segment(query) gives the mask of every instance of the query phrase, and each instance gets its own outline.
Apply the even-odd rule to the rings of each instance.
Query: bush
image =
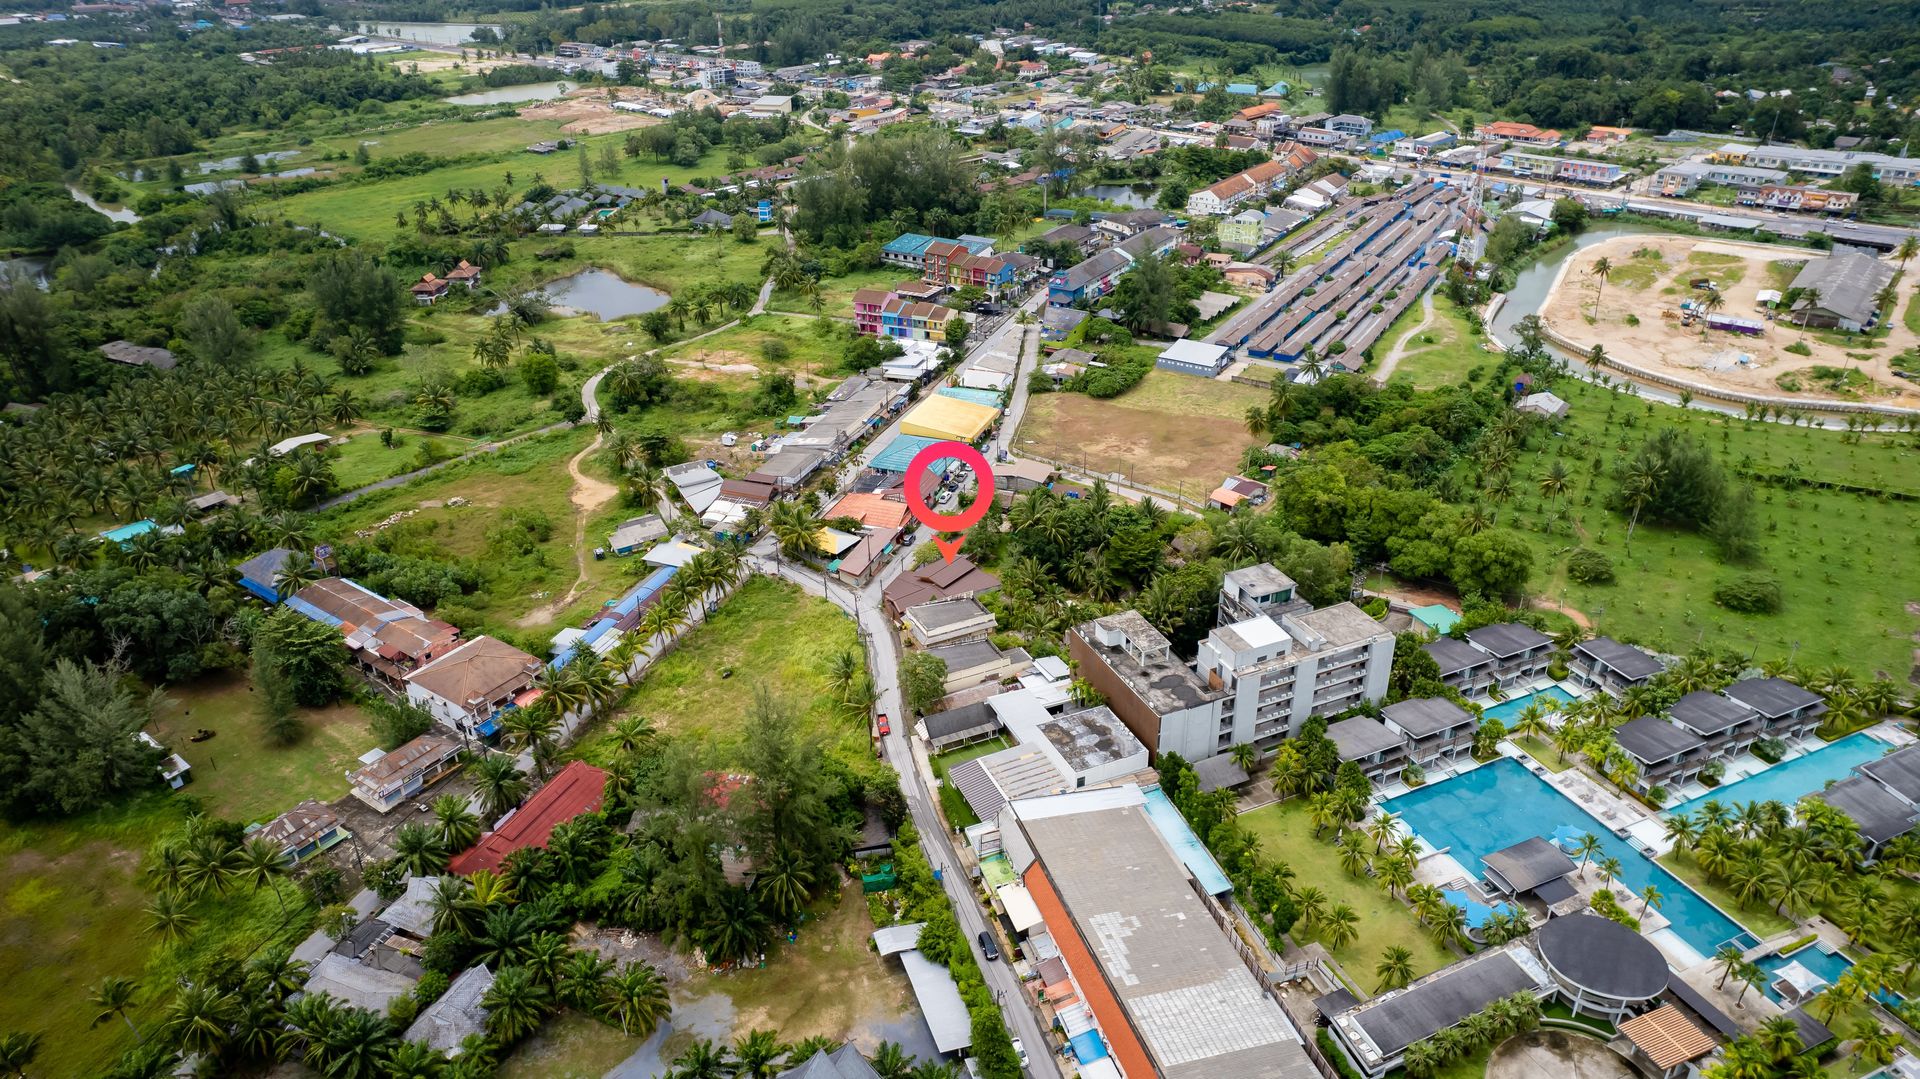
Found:
[[[1410,763],[1403,770],[1401,774],[1402,781],[1410,788],[1415,788],[1424,784],[1425,780],[1424,769],[1419,765]]]
[[[1782,607],[1783,601],[1779,581],[1763,574],[1751,573],[1740,575],[1722,583],[1713,591],[1713,600],[1727,609],[1743,613],[1777,613]]]
[[[1769,764],[1777,764],[1783,756],[1786,748],[1784,743],[1779,738],[1767,737],[1756,740],[1752,745],[1751,752],[1758,758]]]
[[[1386,616],[1389,606],[1388,600],[1382,596],[1374,596],[1361,605],[1361,609],[1372,619],[1381,620]]]
[[[1583,547],[1574,550],[1569,556],[1567,566],[1568,576],[1579,584],[1600,584],[1611,583],[1615,578],[1615,572],[1611,561],[1604,553]]]
[[[1316,1029],[1315,1040],[1323,1056],[1332,1063],[1342,1079],[1362,1079],[1361,1075],[1353,1068],[1327,1028]]]

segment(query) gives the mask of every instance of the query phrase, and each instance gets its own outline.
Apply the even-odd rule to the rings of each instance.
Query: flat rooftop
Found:
[[[1072,769],[1082,772],[1141,755],[1143,767],[1145,748],[1110,708],[1103,705],[1042,722],[1037,727]]]
[[[1046,816],[1020,819],[1045,872],[1137,1034],[1165,1079],[1287,1079],[1315,1074],[1288,1019],[1245,967],[1234,946],[1203,907],[1182,863],[1154,828],[1143,807],[1090,797],[1088,812],[1069,812],[1079,798],[1071,795]]]
[[[1190,666],[1172,654],[1169,642],[1136,611],[1128,610],[1075,627],[1075,632],[1153,711],[1163,715],[1195,707],[1227,695],[1224,689],[1216,690],[1204,683]],[[1131,647],[1109,646],[1100,643],[1099,628],[1105,626],[1115,627],[1125,634]],[[1144,661],[1138,656],[1142,652],[1152,653]]]

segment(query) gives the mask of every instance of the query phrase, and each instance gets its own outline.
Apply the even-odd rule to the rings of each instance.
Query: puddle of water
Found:
[[[605,1079],[660,1079],[670,1068],[672,1056],[694,1038],[726,1042],[731,1040],[735,1008],[731,1000],[720,993],[684,1001],[675,1001],[671,1016],[627,1059],[607,1073]],[[666,1047],[670,1040],[675,1041],[675,1050],[669,1051]]]

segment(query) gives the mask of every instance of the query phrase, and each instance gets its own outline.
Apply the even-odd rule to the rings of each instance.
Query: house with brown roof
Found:
[[[910,512],[905,502],[889,498],[880,493],[866,492],[853,492],[842,497],[822,514],[823,519],[851,518],[859,520],[863,526],[898,530],[904,527],[910,518]]]
[[[449,271],[445,279],[450,284],[463,284],[470,291],[480,286],[482,279],[482,268],[471,264],[466,260],[462,259],[455,268]]]
[[[484,736],[496,730],[501,710],[529,704],[539,695],[532,686],[543,665],[538,659],[498,639],[485,636],[473,638],[406,676],[407,698],[446,724]]]
[[[950,562],[937,562],[904,572],[883,590],[883,601],[890,617],[897,619],[902,617],[907,609],[929,601],[972,596],[997,589],[1000,583],[997,577],[979,567],[967,557],[961,555]]]
[[[450,286],[448,281],[429,272],[409,288],[417,304],[422,305],[430,305],[447,294]]]
[[[457,767],[461,749],[460,744],[444,737],[429,734],[422,736],[378,757],[355,772],[348,773],[351,793],[379,812],[387,813]]]
[[[292,809],[253,830],[252,838],[266,839],[288,861],[297,862],[311,855],[327,849],[346,838],[347,834],[338,816],[331,807],[310,799],[301,802]]]
[[[352,659],[364,675],[396,690],[409,673],[457,645],[459,630],[447,622],[429,618],[417,607],[376,594],[348,578],[330,577],[312,583],[286,599],[285,604],[310,619],[328,624],[341,632]]]
[[[481,869],[498,871],[512,852],[531,847],[545,847],[556,827],[581,815],[597,811],[601,806],[608,777],[606,772],[583,761],[574,761],[567,765],[522,805],[502,818],[495,829],[487,832],[470,848],[453,856],[448,863],[448,872],[465,877]]]

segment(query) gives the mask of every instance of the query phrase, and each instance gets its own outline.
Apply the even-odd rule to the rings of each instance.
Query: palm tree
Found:
[[[913,1067],[911,1058],[898,1044],[888,1041],[881,1041],[869,1063],[879,1079],[908,1079]],[[796,1049],[795,1058],[801,1063],[805,1062]]]
[[[1344,903],[1338,903],[1326,912],[1323,927],[1322,938],[1330,950],[1337,951],[1352,943],[1358,936],[1359,915],[1351,905]]]
[[[510,756],[489,753],[481,757],[469,768],[469,772],[481,797],[483,809],[489,818],[497,818],[516,806],[527,792],[526,779]]]
[[[1592,833],[1586,833],[1581,836],[1575,847],[1574,853],[1579,856],[1582,878],[1585,879],[1585,870],[1589,861],[1593,856],[1604,852],[1604,846],[1598,836]]]
[[[108,976],[95,985],[89,996],[89,1003],[97,1010],[90,1026],[96,1027],[117,1017],[125,1022],[129,1030],[135,1033],[137,1040],[141,1037],[140,1032],[127,1013],[136,1005],[137,995],[136,985],[131,979],[119,976]]]
[[[736,1040],[734,1052],[736,1061],[734,1074],[741,1079],[770,1079],[779,1069],[778,1062],[787,1049],[779,1040],[776,1031],[757,1029]]]
[[[1852,1031],[1856,1053],[1870,1066],[1884,1067],[1891,1064],[1902,1043],[1902,1039],[1869,1017],[1858,1020]],[[1902,251],[1915,240],[1910,235],[1903,243]]]
[[[1376,860],[1375,867],[1380,883],[1392,894],[1398,889],[1403,889],[1413,882],[1414,876],[1414,867],[1408,860],[1397,855],[1389,855]]]
[[[235,997],[205,985],[187,985],[175,998],[161,1024],[166,1039],[186,1053],[209,1055],[216,1053],[228,1040],[228,1026],[238,1013]]]
[[[399,826],[392,836],[392,846],[395,851],[395,860],[411,876],[429,876],[444,872],[450,852],[435,829],[419,823],[409,822]]]
[[[155,896],[153,902],[146,907],[147,929],[168,943],[176,943],[184,939],[197,924],[198,919],[188,911],[186,905],[172,893],[163,891]]]
[[[263,838],[256,837],[244,842],[239,851],[239,861],[234,870],[235,878],[255,889],[272,888],[283,917],[287,914],[284,898],[276,885],[279,878],[285,875],[289,867],[289,862],[282,848]]]
[[[671,1011],[666,985],[653,967],[640,961],[628,964],[604,982],[602,989],[607,1014],[619,1022],[623,1034],[644,1039],[650,1036]]]
[[[1689,850],[1699,839],[1699,827],[1692,817],[1684,813],[1676,813],[1665,820],[1665,836],[1670,842],[1674,850]]]
[[[1714,954],[1713,961],[1722,965],[1722,973],[1715,989],[1723,988],[1726,980],[1733,975],[1743,961],[1743,950],[1733,945],[1727,944],[1721,946]]]
[[[1631,555],[1631,541],[1641,512],[1652,499],[1664,477],[1666,467],[1640,456],[1629,462],[1623,475],[1622,495],[1631,509],[1630,524],[1625,543],[1626,552]]]
[[[1299,889],[1294,896],[1300,928],[1311,931],[1316,928],[1327,915],[1329,900],[1325,893],[1317,887],[1309,885]]]
[[[1385,949],[1374,971],[1379,980],[1376,992],[1383,992],[1403,987],[1411,981],[1414,972],[1412,951],[1404,946],[1393,945]]]
[[[1467,927],[1467,916],[1464,909],[1449,902],[1443,902],[1433,909],[1429,927],[1437,941],[1443,944],[1457,943],[1465,939]]]
[[[1336,843],[1342,868],[1351,875],[1360,876],[1366,873],[1370,864],[1370,852],[1366,849],[1364,837],[1359,833],[1352,831],[1343,831]]]
[[[1802,1047],[1798,1028],[1793,1020],[1783,1015],[1776,1015],[1762,1022],[1753,1034],[1753,1040],[1777,1062],[1798,1052]]]
[[[528,969],[518,966],[509,966],[500,970],[481,1002],[488,1013],[486,1024],[489,1032],[509,1044],[532,1033],[542,1022],[551,1004],[551,996],[547,987],[536,980]]]
[[[1702,335],[1704,340],[1708,331],[1711,316],[1719,311],[1724,305],[1725,301],[1723,295],[1717,290],[1709,290],[1700,300],[1696,301],[1696,305],[1705,312],[1707,317],[1702,318]]]
[[[699,1038],[685,1051],[672,1061],[674,1079],[723,1079],[732,1074],[730,1054],[727,1046]]]
[[[1600,871],[1604,882],[1610,884],[1617,878],[1622,868],[1620,861],[1616,858],[1610,856],[1600,860],[1596,864]]]
[[[1643,919],[1647,914],[1649,909],[1660,906],[1664,899],[1663,895],[1654,885],[1650,884],[1640,890],[1639,896],[1643,902]]]
[[[530,706],[508,710],[501,727],[507,741],[516,747],[530,752],[537,773],[543,780],[546,775],[546,765],[557,744],[558,723],[553,706],[545,704],[547,699],[543,698]]]
[[[1229,752],[1230,760],[1243,771],[1251,775],[1256,767],[1259,757],[1259,750],[1252,743],[1241,743],[1232,747]]]
[[[651,743],[656,733],[651,720],[644,716],[635,714],[620,717],[610,727],[611,740],[616,751],[624,755],[632,756]]]
[[[1586,272],[1597,281],[1594,311],[1594,319],[1598,321],[1601,295],[1613,269],[1610,259],[1603,256]]]
[[[1448,1061],[1448,1057],[1441,1052],[1440,1048],[1433,1038],[1418,1041],[1408,1046],[1404,1053],[1403,1066],[1409,1079],[1431,1079]]]
[[[779,502],[773,506],[769,520],[769,528],[777,542],[779,553],[786,557],[798,558],[819,553],[820,526],[803,504],[796,502]]]
[[[431,803],[439,838],[446,851],[462,851],[473,845],[479,837],[481,830],[480,822],[469,807],[465,798],[454,794],[442,794]]]

